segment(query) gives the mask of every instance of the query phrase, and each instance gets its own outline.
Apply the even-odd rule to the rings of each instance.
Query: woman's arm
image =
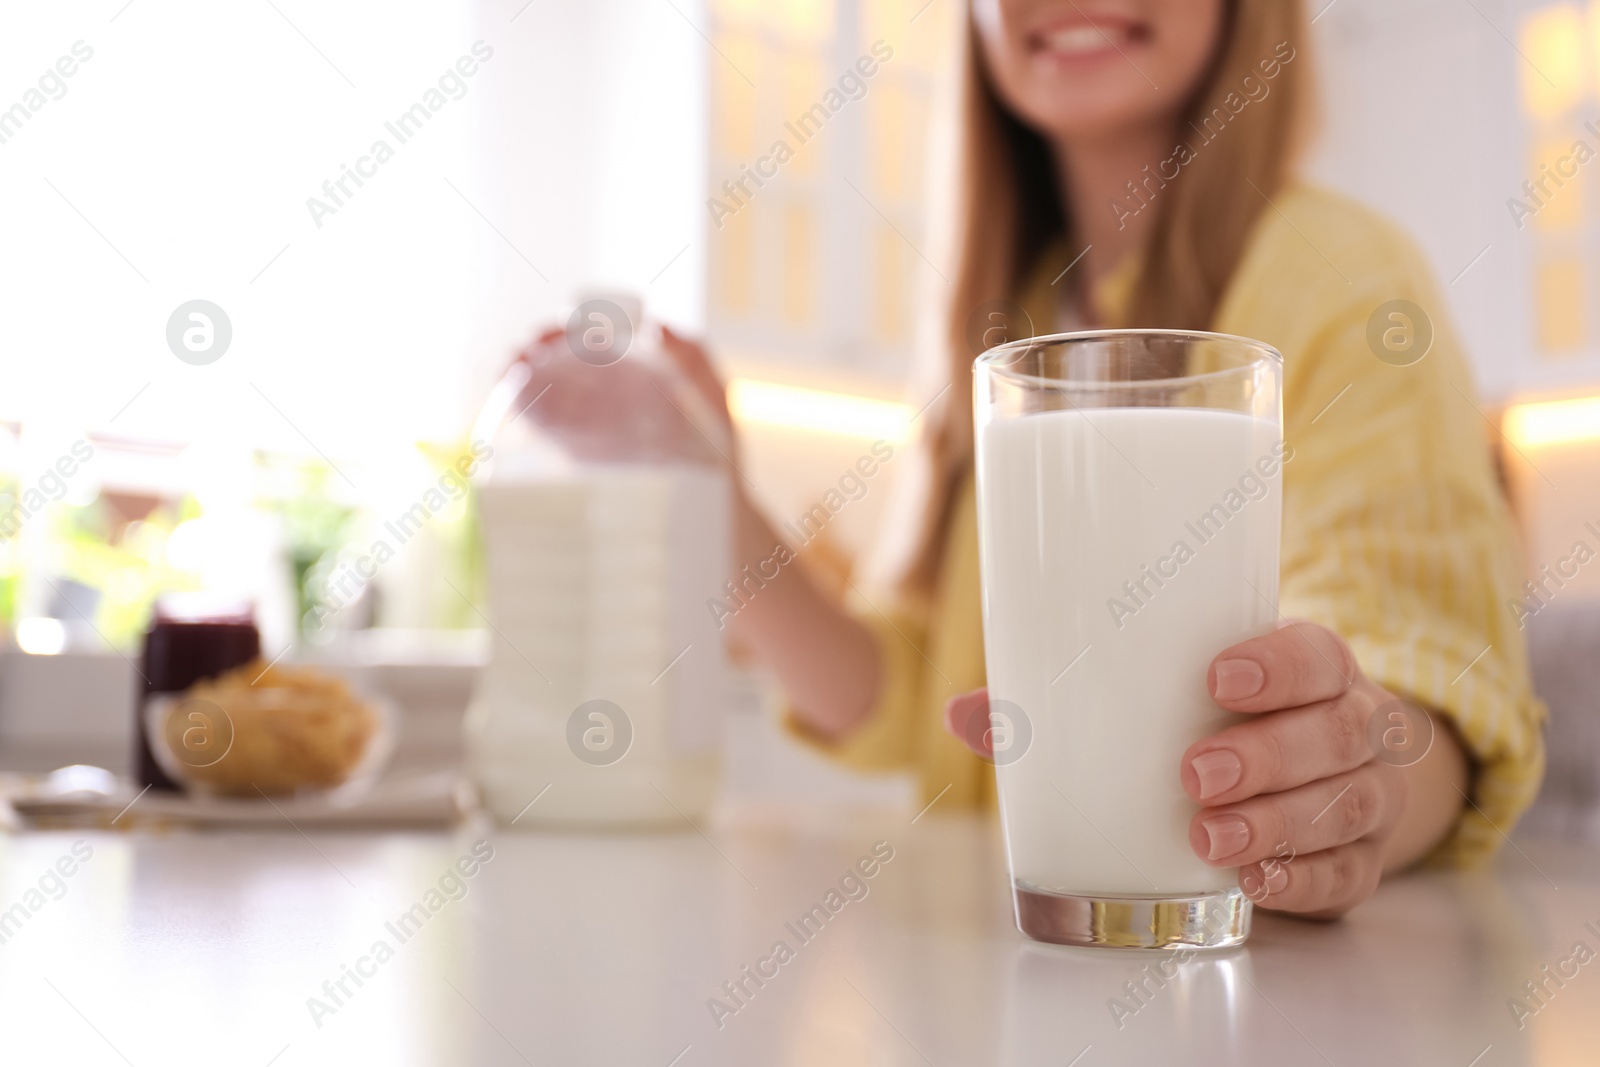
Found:
[[[799,562],[791,558],[774,579],[765,579],[762,586],[745,590],[745,602],[731,620],[737,634],[777,676],[795,713],[812,732],[827,740],[840,739],[866,718],[878,690],[880,671],[879,654],[874,636],[820,590]],[[783,541],[741,488],[735,492],[735,561],[754,570],[757,562],[771,559]]]
[[[740,605],[730,621],[736,635],[776,674],[796,716],[817,736],[832,741],[843,737],[864,720],[878,691],[880,676],[879,652],[873,635],[832,600],[816,585],[745,491],[738,473],[736,447],[733,456],[735,576],[762,572],[760,581],[750,581],[739,592]],[[664,328],[663,345],[683,375],[724,422],[731,439],[734,432],[723,383],[701,346]],[[786,560],[775,578],[766,578],[762,564],[775,558]]]

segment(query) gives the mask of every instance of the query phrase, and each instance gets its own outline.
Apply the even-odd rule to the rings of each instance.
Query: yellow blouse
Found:
[[[1450,716],[1475,761],[1471,803],[1435,857],[1463,863],[1491,854],[1537,792],[1543,769],[1543,706],[1531,693],[1523,639],[1511,609],[1521,570],[1509,514],[1488,460],[1485,422],[1443,300],[1420,253],[1388,222],[1349,200],[1308,186],[1294,186],[1265,211],[1216,315],[1215,330],[1264,340],[1284,354],[1284,433],[1295,459],[1283,467],[1283,537],[1280,600],[1282,616],[1317,621],[1342,635],[1374,682]],[[957,491],[936,593],[930,607],[919,612],[875,598],[854,606],[879,643],[884,673],[875,707],[860,728],[824,750],[857,769],[916,769],[925,803],[949,808],[995,806],[994,772],[942,729],[945,700],[985,684],[974,478],[969,468]],[[1407,367],[1379,361],[1368,342],[1368,320],[1381,305],[1398,298],[1414,302],[1431,316],[1435,336],[1426,357]],[[1064,248],[1041,264],[1022,301],[1036,323],[1055,321],[1052,280],[1066,263]],[[1106,278],[1095,294],[1096,305],[1115,323],[1132,284],[1132,264]]]

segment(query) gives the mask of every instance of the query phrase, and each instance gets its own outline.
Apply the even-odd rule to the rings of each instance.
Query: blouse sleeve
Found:
[[[1424,261],[1399,234],[1385,234],[1381,269],[1330,287],[1343,295],[1286,350],[1285,423],[1292,457],[1283,468],[1284,510],[1281,611],[1325,624],[1346,639],[1367,676],[1387,689],[1442,714],[1452,723],[1473,761],[1473,779],[1457,825],[1432,858],[1467,864],[1492,855],[1536,793],[1543,771],[1543,707],[1531,691],[1525,646],[1514,607],[1520,566],[1512,524],[1486,448],[1487,419],[1480,408],[1458,343]],[[1407,326],[1415,331],[1409,353],[1383,348],[1382,329]],[[1327,234],[1324,252],[1359,263],[1363,251]],[[1381,312],[1387,305],[1408,317],[1394,320]],[[1403,333],[1390,336],[1403,349],[1408,337]],[[1375,347],[1369,322],[1380,322]]]

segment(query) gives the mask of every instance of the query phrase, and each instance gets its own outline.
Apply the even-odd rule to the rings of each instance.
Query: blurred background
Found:
[[[743,469],[780,525],[802,517],[877,440],[897,456],[801,552],[822,574],[849,575],[875,532],[909,436],[911,381],[939,321],[943,235],[928,221],[942,193],[955,22],[965,8],[951,0],[551,0],[219,4],[113,0],[80,5],[7,5],[0,23],[0,193],[8,207],[0,275],[0,770],[43,770],[68,761],[127,767],[137,648],[157,594],[203,588],[254,600],[266,654],[361,668],[402,706],[401,764],[459,760],[460,716],[484,655],[481,559],[471,498],[449,499],[370,576],[354,566],[386,524],[415,506],[472,443],[472,425],[512,354],[542,325],[563,321],[582,292],[600,287],[638,293],[650,316],[707,339],[725,374],[746,448]],[[1600,152],[1600,3],[1428,0],[1311,0],[1323,113],[1307,173],[1395,217],[1427,251],[1476,369],[1485,420],[1523,530],[1528,574],[1553,592],[1529,623],[1539,686],[1571,742],[1553,746],[1552,779],[1533,823],[1593,826],[1600,785],[1600,563],[1574,562],[1576,544],[1600,548],[1600,168],[1572,160],[1577,140]],[[745,800],[907,801],[904,782],[856,779],[793,748],[771,724],[766,687],[751,677],[730,728],[728,789]],[[175,309],[197,299],[220,307],[232,332],[225,353],[202,366],[175,359],[166,334]],[[822,123],[802,120],[865,55],[878,68]],[[794,153],[780,165],[761,163],[780,140]]]

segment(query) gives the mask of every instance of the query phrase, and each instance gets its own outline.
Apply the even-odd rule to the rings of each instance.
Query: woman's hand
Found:
[[[1406,864],[1424,854],[1455,821],[1467,776],[1465,759],[1451,731],[1415,705],[1405,703],[1363,675],[1346,643],[1330,630],[1312,623],[1295,622],[1222,651],[1209,666],[1208,688],[1217,706],[1249,716],[1247,720],[1193,744],[1179,766],[1183,788],[1202,808],[1190,825],[1190,845],[1203,860],[1217,866],[1240,867],[1240,886],[1259,905],[1312,917],[1338,917],[1371,895],[1385,869]],[[953,698],[945,710],[947,728],[981,756],[988,756],[988,731],[972,728],[973,716],[988,712],[985,689]],[[1408,730],[1410,747],[1398,758],[1390,754],[1389,732]],[[1385,715],[1377,744],[1367,732],[1374,713],[1386,707],[1402,716]],[[1408,809],[1413,787],[1422,794]]]
[[[1182,787],[1203,808],[1190,824],[1190,842],[1197,855],[1216,866],[1240,866],[1240,886],[1260,905],[1314,917],[1338,916],[1372,895],[1384,870],[1386,846],[1408,806],[1408,779],[1399,767],[1376,758],[1382,747],[1369,741],[1368,726],[1375,712],[1386,705],[1402,706],[1396,697],[1364,677],[1347,644],[1329,629],[1312,623],[1295,622],[1222,651],[1210,664],[1207,687],[1218,706],[1251,718],[1192,745],[1181,761]]]
[[[561,327],[543,330],[514,360],[526,369],[527,379],[510,410],[524,414],[580,458],[596,460],[685,458],[700,462],[717,463],[734,458],[733,429],[721,381],[700,344],[661,328],[661,347],[678,373],[676,380],[661,367],[626,353],[614,359],[605,351],[597,358]]]
[[[876,640],[797,565],[780,565],[775,578],[766,570],[775,559],[793,560],[794,553],[752,500],[739,467],[738,442],[721,379],[700,344],[662,327],[660,342],[675,375],[629,353],[613,359],[608,348],[588,349],[582,336],[556,326],[542,331],[516,358],[505,392],[504,414],[531,421],[578,458],[594,460],[683,457],[732,467],[733,564],[730,575],[741,591],[736,612],[719,620],[778,677],[799,720],[822,738],[841,738],[867,715],[879,684],[880,666]],[[765,575],[756,584],[751,572]]]

